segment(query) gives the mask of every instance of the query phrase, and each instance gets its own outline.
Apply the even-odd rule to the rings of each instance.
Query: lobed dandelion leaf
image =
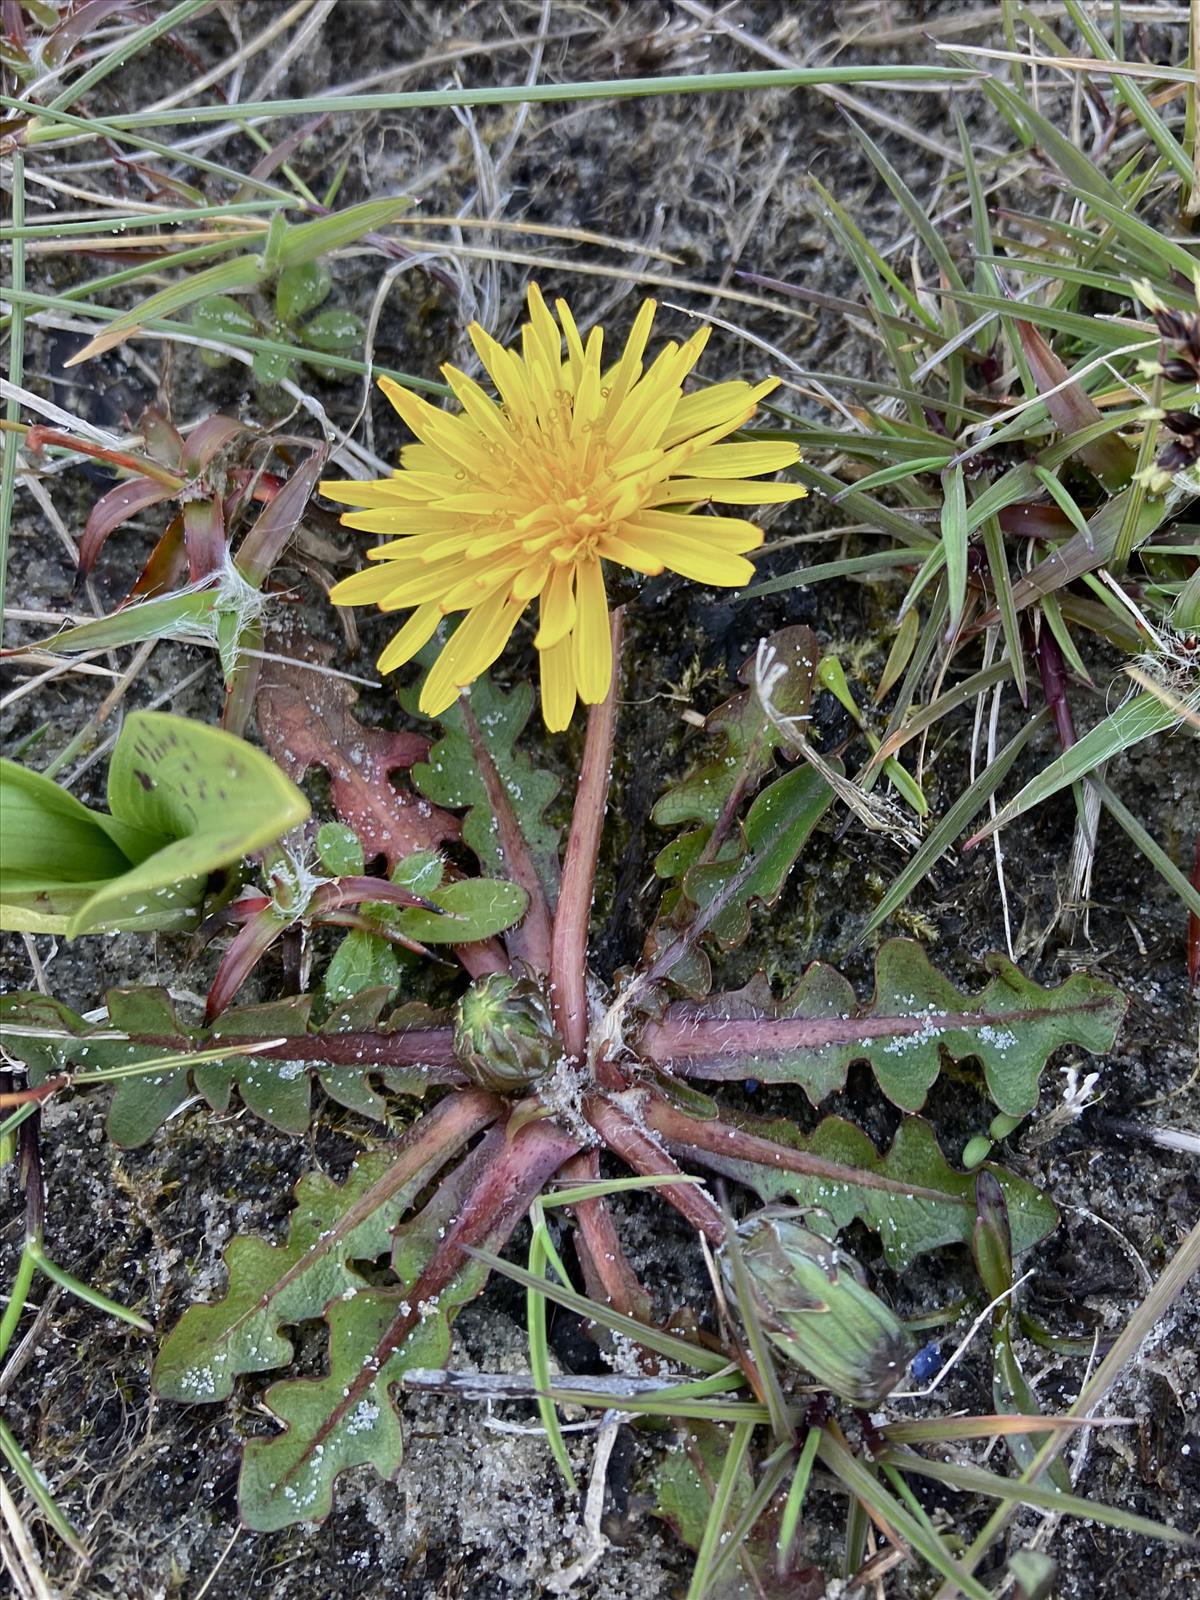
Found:
[[[800,1085],[815,1106],[843,1086],[851,1063],[868,1061],[885,1096],[904,1111],[919,1111],[939,1070],[943,1050],[952,1060],[978,1059],[994,1104],[1007,1115],[1022,1117],[1036,1106],[1040,1074],[1053,1050],[1069,1044],[1098,1055],[1111,1050],[1127,1002],[1117,989],[1102,980],[1077,972],[1056,988],[1042,988],[998,953],[986,958],[991,980],[977,996],[966,996],[934,969],[921,945],[899,937],[884,942],[877,952],[875,994],[861,1007],[849,982],[827,964],[813,963],[790,994],[776,1001],[761,974],[739,991],[671,1004],[661,1018],[648,1022],[638,1047],[644,1056],[679,1076],[712,1080],[751,1079]]]

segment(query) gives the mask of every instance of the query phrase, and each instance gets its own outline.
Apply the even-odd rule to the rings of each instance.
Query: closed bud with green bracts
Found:
[[[454,1033],[454,1047],[458,1062],[474,1084],[498,1092],[522,1089],[551,1072],[563,1053],[561,1043],[555,1030],[548,999],[541,984],[534,977],[492,973],[472,983],[458,1004]]]
[[[736,1301],[738,1276],[732,1251],[740,1255],[762,1330],[783,1354],[837,1396],[859,1406],[872,1407],[896,1385],[907,1366],[909,1338],[897,1316],[867,1288],[859,1265],[831,1240],[805,1226],[796,1208],[773,1205],[750,1215],[736,1227],[736,1238],[719,1250],[723,1278]]]

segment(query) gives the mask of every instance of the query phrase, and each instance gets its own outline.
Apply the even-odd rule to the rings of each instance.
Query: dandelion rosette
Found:
[[[594,327],[584,341],[565,301],[556,300],[557,322],[534,284],[517,349],[505,349],[475,323],[467,331],[499,399],[452,365],[441,368],[462,414],[443,411],[385,377],[380,386],[418,441],[401,449],[399,470],[385,480],[322,483],[323,494],[357,509],[342,516],[345,526],[390,538],[367,553],[374,564],[336,584],[331,597],[336,604],[376,604],[384,611],[412,609],[412,614],[378,659],[383,673],[398,668],[425,647],[445,615],[466,613],[428,674],[420,695],[421,711],[436,716],[498,658],[530,602],[539,600],[538,650],[544,719],[551,731],[567,728],[577,700],[598,704],[609,692],[613,669],[603,562],[653,576],[668,569],[706,585],[739,586],[754,574],[746,553],[761,544],[762,531],[743,517],[695,514],[710,504],[753,505],[791,501],[807,492],[798,484],[755,479],[795,463],[800,450],[786,441],[721,442],[746,424],[779,379],[724,381],[684,394],[711,331],[705,326],[682,344],[671,340],[647,367],[643,361],[656,309],[653,300],[643,303],[618,361],[603,366],[603,330]]]

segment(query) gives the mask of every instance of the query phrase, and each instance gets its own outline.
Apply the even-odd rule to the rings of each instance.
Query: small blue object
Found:
[[[760,1081],[753,1077],[744,1079],[744,1090],[749,1093],[755,1093],[760,1087]]]
[[[935,1375],[943,1365],[940,1342],[934,1341],[921,1348],[914,1357],[911,1363],[911,1371],[914,1379],[921,1382]]]

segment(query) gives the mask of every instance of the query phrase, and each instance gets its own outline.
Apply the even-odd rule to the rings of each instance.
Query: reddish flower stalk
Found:
[[[594,892],[597,859],[608,794],[616,716],[616,702],[624,608],[616,608],[610,619],[614,668],[607,698],[589,710],[584,751],[563,870],[562,887],[555,918],[549,975],[551,999],[558,1029],[567,1057],[582,1062],[587,1048],[587,950],[588,928]]]

